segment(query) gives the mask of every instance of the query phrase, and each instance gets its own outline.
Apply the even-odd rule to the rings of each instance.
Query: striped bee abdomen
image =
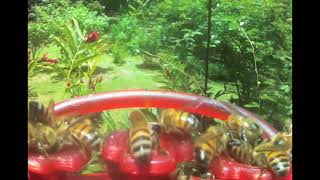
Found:
[[[150,158],[151,153],[152,149],[152,144],[151,135],[149,130],[145,128],[132,128],[134,129],[130,129],[129,134],[130,154],[131,153],[135,159],[139,161],[144,163],[148,161]]]
[[[290,156],[287,152],[283,151],[275,151],[277,152],[272,152],[267,155],[268,164],[269,166],[272,170],[277,176],[285,176],[289,173],[290,167]]]
[[[96,132],[91,120],[89,119],[85,119],[80,122],[75,124],[71,127],[70,126],[69,132],[80,141],[84,143],[87,147],[93,148],[100,144],[100,139],[98,136],[97,132]]]
[[[180,122],[182,130],[183,128],[186,132],[190,132],[194,130],[198,130],[199,129],[200,123],[198,119],[193,115],[189,113],[183,112],[185,113],[181,113]]]
[[[252,151],[253,151],[252,147],[249,143],[236,139],[232,139],[228,142],[227,146],[228,152],[232,158],[233,158],[237,161],[243,163],[250,164],[252,161]]]
[[[160,122],[165,128],[168,132],[172,131],[175,132],[179,131],[185,133],[190,133],[193,131],[200,131],[200,123],[198,119],[193,115],[187,112],[184,112],[173,109],[167,109],[162,111],[161,116]]]

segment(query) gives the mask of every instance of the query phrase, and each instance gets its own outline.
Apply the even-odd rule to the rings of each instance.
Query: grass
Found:
[[[125,58],[125,63],[120,65],[113,64],[113,58],[111,54],[106,54],[100,58],[103,58],[98,65],[97,70],[97,74],[102,74],[103,80],[97,88],[97,92],[106,92],[115,90],[136,89],[156,90],[160,90],[162,85],[160,82],[164,79],[164,77],[160,70],[153,66],[149,67],[145,66],[144,62],[143,57],[137,56],[129,56]],[[28,83],[34,90],[38,95],[38,100],[43,103],[46,104],[52,99],[56,101],[59,101],[70,98],[70,94],[66,93],[64,90],[65,82],[61,81],[58,81],[53,78],[56,75],[53,73],[49,74],[45,73],[40,73],[30,79]],[[55,46],[51,45],[43,51],[47,53],[48,58],[49,57],[55,58],[59,57],[59,49]],[[212,88],[214,93],[223,90],[223,83],[218,82],[214,82]],[[218,99],[223,100],[229,100],[232,94],[227,94],[219,97]]]

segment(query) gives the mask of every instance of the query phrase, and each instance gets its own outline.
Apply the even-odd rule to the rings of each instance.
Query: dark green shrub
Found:
[[[60,27],[65,23],[69,22],[72,17],[77,18],[81,27],[88,32],[93,31],[105,32],[109,26],[107,17],[103,15],[98,15],[98,12],[92,11],[87,7],[80,2],[74,3],[76,4],[71,3],[67,0],[58,0],[45,4],[37,5],[33,7],[34,15],[36,20],[29,21],[28,26],[28,37],[29,43],[35,46],[39,46],[42,44],[48,43],[49,37],[53,35],[57,36],[62,33]]]

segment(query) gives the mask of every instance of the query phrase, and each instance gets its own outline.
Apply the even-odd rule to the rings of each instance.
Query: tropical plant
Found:
[[[37,72],[41,71],[42,63],[41,65],[41,60],[43,53],[44,48],[29,48],[28,51],[28,78],[33,77]]]
[[[93,43],[86,43],[86,30],[81,30],[77,20],[72,18],[70,23],[66,23],[61,28],[62,34],[59,36],[53,36],[52,39],[55,44],[60,48],[61,57],[61,61],[57,65],[52,67],[64,77],[66,81],[80,77],[84,76],[90,78],[93,74],[96,68],[97,64],[101,59],[101,57],[106,50],[107,42],[102,39]]]
[[[81,27],[88,32],[93,31],[105,32],[109,26],[109,18],[101,13],[100,14],[96,11],[92,11],[91,7],[87,7],[83,2],[79,1],[74,3],[67,0],[48,0],[48,1],[34,5],[31,9],[29,15],[33,18],[29,18],[28,27],[28,39],[31,44],[36,47],[40,47],[42,45],[46,45],[50,41],[49,37],[54,35],[58,36],[63,33],[60,27],[64,24],[69,22],[71,17],[76,17]]]

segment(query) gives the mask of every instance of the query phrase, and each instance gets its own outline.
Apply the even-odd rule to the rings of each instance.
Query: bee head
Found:
[[[152,130],[158,134],[162,133],[161,132],[161,128],[162,129],[160,124],[155,124],[153,125],[152,126]]]

